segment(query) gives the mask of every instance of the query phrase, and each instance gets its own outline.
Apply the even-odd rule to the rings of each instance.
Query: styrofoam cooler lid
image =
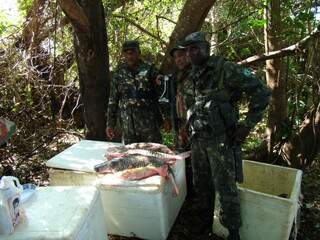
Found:
[[[156,191],[160,190],[166,180],[164,178],[157,175],[144,179],[136,181],[127,181],[118,176],[122,173],[108,174],[99,174],[95,173],[94,168],[95,165],[106,161],[104,156],[108,148],[124,145],[120,143],[86,140],[82,140],[63,151],[47,161],[46,165],[47,167],[63,169],[67,170],[76,171],[88,172],[93,173],[97,175],[97,180],[93,185],[99,186],[101,188],[112,188],[116,187],[135,188]],[[181,171],[182,166],[184,166],[181,161],[178,160],[173,166],[174,173],[176,174]]]
[[[62,239],[66,240],[71,239],[76,239],[77,234],[84,223],[88,219],[89,212],[96,201],[98,197],[98,192],[96,188],[88,186],[84,187],[65,187],[60,186],[56,187],[39,187],[35,194],[24,206],[26,217],[24,221],[19,223],[15,229],[14,234],[6,236],[6,240],[27,239],[32,239],[34,240],[41,239],[45,240],[50,239]]]
[[[90,172],[94,172],[94,166],[105,161],[104,155],[108,148],[122,145],[124,144],[112,142],[95,141],[87,140],[82,140],[63,151],[47,161],[46,165],[47,167],[64,169],[77,171]]]

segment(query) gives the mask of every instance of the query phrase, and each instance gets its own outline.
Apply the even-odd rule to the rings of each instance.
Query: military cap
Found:
[[[200,32],[200,31],[198,32],[194,32],[186,36],[185,40],[183,45],[185,46],[190,45],[196,43],[203,42],[207,42],[208,44],[208,40],[206,38],[206,34],[204,32]]]
[[[173,58],[173,55],[176,50],[183,50],[185,49],[184,42],[185,41],[180,40],[182,41],[177,41],[170,51],[171,58],[172,56]]]
[[[125,41],[122,46],[122,51],[125,51],[131,49],[139,49],[139,42],[135,40],[127,40],[129,41]]]

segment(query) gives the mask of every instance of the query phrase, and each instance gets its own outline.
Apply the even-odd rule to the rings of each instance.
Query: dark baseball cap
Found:
[[[172,58],[173,56],[173,55],[176,50],[185,50],[184,41],[180,40],[182,41],[177,41],[170,51],[170,54]]]
[[[122,46],[122,51],[125,51],[131,49],[140,49],[139,44],[139,42],[135,40],[127,40],[129,41],[125,41]]]
[[[183,45],[186,46],[196,43],[205,42],[209,43],[208,42],[208,41],[206,37],[206,34],[203,32],[197,31],[199,32],[194,32],[190,34],[185,37],[185,40]]]

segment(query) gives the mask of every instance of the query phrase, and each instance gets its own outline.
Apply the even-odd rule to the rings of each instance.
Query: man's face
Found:
[[[140,56],[140,52],[139,49],[133,48],[134,49],[130,49],[123,51],[123,54],[125,62],[128,66],[129,67],[136,67],[138,64]]]
[[[205,61],[206,57],[201,49],[201,48],[198,43],[194,43],[186,47],[187,56],[190,60],[193,65],[200,65]]]
[[[182,70],[186,68],[189,64],[186,54],[186,51],[184,50],[175,50],[173,54],[173,58],[175,63],[179,70]]]

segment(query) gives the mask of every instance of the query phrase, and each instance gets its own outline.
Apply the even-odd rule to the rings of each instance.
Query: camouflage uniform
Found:
[[[162,140],[160,130],[160,115],[158,103],[158,95],[159,95],[154,82],[158,73],[154,66],[141,61],[135,72],[130,71],[126,65],[127,64],[121,64],[114,73],[111,85],[111,89],[108,107],[107,120],[107,127],[114,128],[116,124],[117,114],[118,112],[120,115],[120,122],[122,129],[122,135],[124,143],[127,144],[135,142],[155,142],[160,143]]]
[[[188,126],[187,121],[187,109],[184,103],[184,99],[185,85],[187,77],[191,71],[191,67],[188,68],[182,71],[178,71],[175,81],[176,83],[176,92],[175,105],[175,109],[177,116],[179,132],[178,135],[178,143],[179,147],[185,149],[189,146],[189,142],[184,142],[182,138],[183,131],[184,133],[189,134]]]
[[[169,96],[169,99],[171,103],[171,114],[174,115],[174,125],[176,132],[176,145],[181,149],[187,150],[190,146],[189,141],[182,135],[189,135],[189,133],[186,116],[187,116],[187,110],[184,103],[184,91],[186,80],[191,70],[191,64],[186,62],[184,63],[187,64],[183,66],[183,69],[179,69],[179,66],[177,66],[177,72],[173,76],[172,81],[170,81],[171,85],[171,90]],[[184,41],[177,41],[176,43],[170,51],[171,58],[175,58],[175,51],[181,51],[185,52]],[[171,94],[174,96],[170,96]],[[186,60],[186,56],[185,57]]]
[[[241,67],[233,63],[224,61],[222,57],[210,56],[205,65],[201,67],[194,66],[189,76],[188,82],[185,89],[185,103],[188,108],[188,117],[192,130],[191,150],[192,154],[193,181],[196,194],[195,202],[197,210],[201,217],[207,228],[211,229],[213,218],[213,211],[215,191],[219,193],[221,208],[221,223],[230,230],[237,229],[241,226],[239,197],[236,184],[236,165],[233,145],[231,142],[231,136],[234,131],[238,122],[238,114],[236,103],[239,97],[238,94],[244,92],[249,101],[249,110],[243,124],[251,129],[256,123],[262,119],[263,113],[268,103],[270,92],[249,70]]]

